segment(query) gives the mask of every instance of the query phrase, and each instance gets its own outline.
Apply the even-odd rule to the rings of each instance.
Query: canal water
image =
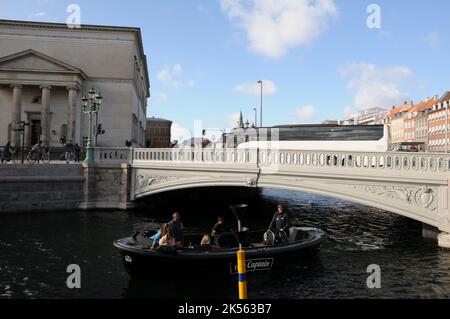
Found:
[[[115,239],[126,237],[136,230],[153,227],[168,221],[170,212],[178,210],[182,213],[184,224],[189,231],[207,232],[218,216],[225,216],[227,227],[235,227],[235,222],[228,209],[229,198],[219,197],[206,201],[197,192],[197,196],[175,195],[164,205],[160,204],[135,212],[76,212],[32,213],[0,215],[0,298],[235,298],[237,294],[236,280],[226,274],[213,280],[201,280],[162,278],[155,271],[155,279],[147,281],[131,280],[125,272],[119,254],[111,245]],[[277,203],[282,203],[288,206],[292,219],[299,225],[320,227],[328,233],[329,238],[318,256],[276,272],[252,274],[249,280],[249,295],[253,298],[450,298],[450,253],[437,248],[436,243],[421,237],[421,224],[405,218],[370,208],[336,199],[295,192],[272,190],[263,190],[259,200],[249,200],[251,210],[244,225],[254,228],[266,228]],[[71,290],[66,287],[66,267],[74,263],[81,267],[81,289]],[[367,267],[373,263],[381,267],[381,289],[367,289]]]

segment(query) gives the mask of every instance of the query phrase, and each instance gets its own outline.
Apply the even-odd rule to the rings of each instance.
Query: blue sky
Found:
[[[439,95],[449,88],[448,76],[449,28],[444,15],[450,11],[450,2],[446,0],[418,1],[396,0],[379,1],[345,0],[146,0],[111,1],[97,0],[88,1],[42,0],[0,0],[0,18],[7,19],[66,22],[67,16],[66,9],[69,4],[75,3],[81,6],[81,23],[86,24],[136,26],[142,29],[144,44],[148,60],[153,95],[149,101],[149,116],[165,117],[174,121],[174,138],[184,136],[187,129],[193,129],[195,120],[202,120],[205,127],[227,128],[232,126],[240,109],[251,123],[254,117],[253,108],[259,106],[256,82],[261,79],[265,82],[264,125],[318,122],[327,119],[340,119],[346,112],[376,106],[389,107],[410,99],[417,101],[429,96]],[[380,8],[381,28],[369,28],[367,7],[374,2]]]

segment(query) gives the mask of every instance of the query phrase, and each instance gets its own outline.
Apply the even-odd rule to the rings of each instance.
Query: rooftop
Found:
[[[160,118],[150,117],[152,118],[147,118],[147,122],[163,122],[172,123],[172,121],[166,119]]]

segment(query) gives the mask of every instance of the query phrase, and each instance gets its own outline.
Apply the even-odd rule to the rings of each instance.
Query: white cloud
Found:
[[[45,12],[36,12],[38,13],[31,14],[30,13],[29,18],[41,18],[46,16],[48,14]]]
[[[183,67],[179,64],[175,64],[173,65],[165,65],[165,67],[157,73],[157,79],[164,84],[172,88],[176,89],[181,86],[185,86],[190,88],[196,86],[196,82],[192,79],[184,83],[181,79],[183,72]]]
[[[234,113],[227,116],[226,115],[225,121],[226,119],[226,124],[228,127],[229,128],[234,128],[236,127],[238,122],[239,122],[240,117],[240,113]]]
[[[171,139],[179,141],[179,145],[180,144],[184,141],[190,139],[192,136],[190,130],[182,126],[182,125],[178,123],[174,123],[172,124],[171,135]]]
[[[303,124],[308,124],[313,123],[316,117],[316,112],[315,107],[311,105],[308,105],[297,109],[296,111],[297,119]]]
[[[163,103],[167,102],[167,101],[169,97],[166,93],[156,93],[155,96],[157,101]]]
[[[434,31],[426,35],[422,38],[422,43],[423,43],[432,48],[435,49],[439,48],[441,44],[441,39],[440,34],[436,31]]]
[[[261,93],[261,85],[255,82],[253,83],[245,83],[238,85],[235,87],[235,91],[245,94],[259,96]],[[278,91],[276,84],[269,80],[264,80],[263,83],[263,95],[268,96],[275,95]]]
[[[172,66],[170,65],[166,65],[162,70],[158,72],[157,76],[158,80],[167,85],[175,88],[179,87],[181,83],[178,79],[182,74],[183,72],[182,66],[180,64],[176,64]]]
[[[345,111],[365,109],[371,107],[382,107],[389,108],[395,105],[403,104],[404,100],[409,100],[409,95],[404,88],[410,84],[413,79],[413,73],[409,68],[403,67],[379,68],[372,64],[362,63],[356,63],[344,66],[341,70],[341,76],[350,78],[347,86],[348,90],[355,92],[354,105],[351,107],[347,107]]]
[[[333,0],[220,0],[222,10],[235,27],[244,30],[249,41],[249,46],[251,50],[261,53],[270,57],[277,58],[282,57],[286,53],[288,49],[301,45],[309,44],[327,30],[329,20],[338,15],[338,9]]]
[[[190,87],[191,88],[196,86],[196,82],[194,80],[190,80],[186,83],[187,87]]]

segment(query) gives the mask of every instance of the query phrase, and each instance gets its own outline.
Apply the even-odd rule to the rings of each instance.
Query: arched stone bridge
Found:
[[[230,186],[279,188],[307,192],[334,197],[374,207],[414,219],[428,225],[438,228],[441,232],[450,233],[450,156],[443,154],[417,153],[386,153],[298,151],[211,149],[96,149],[96,167],[112,167],[116,164],[121,164],[121,170],[126,172],[126,176],[117,177],[116,181],[126,187],[127,201],[132,201],[150,195],[174,190],[199,187]],[[449,240],[446,236],[441,236],[441,241]]]

